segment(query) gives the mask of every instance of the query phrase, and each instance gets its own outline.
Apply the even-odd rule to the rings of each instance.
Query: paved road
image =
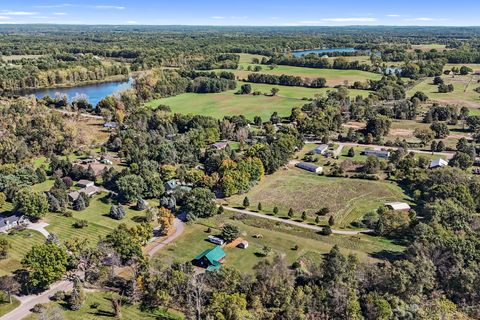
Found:
[[[309,229],[317,231],[322,231],[323,227],[308,224],[296,221],[283,219],[281,218],[251,211],[240,209],[224,206],[225,209],[235,212],[247,214],[248,215],[271,220],[297,226],[303,228]],[[331,229],[333,234],[346,235],[354,235],[371,233],[374,231],[369,229],[365,230],[361,230],[357,231],[353,230],[335,230]]]
[[[18,320],[22,319],[30,314],[31,312],[30,310],[37,304],[42,303],[46,303],[50,302],[49,297],[53,295],[57,291],[61,290],[66,291],[72,290],[72,284],[70,281],[64,280],[51,285],[49,289],[37,295],[31,295],[19,297],[15,297],[21,302],[20,306],[0,318],[0,320]]]
[[[20,306],[0,318],[0,320],[17,320],[22,319],[30,314],[33,307],[37,304],[50,302],[49,297],[53,295],[57,291],[61,290],[66,291],[72,290],[72,282],[67,280],[63,280],[51,285],[49,289],[37,295],[31,295],[19,297],[15,297],[21,302]],[[175,232],[169,236],[160,243],[148,251],[148,255],[152,256],[162,248],[176,239],[184,232],[184,223],[179,218],[175,218],[173,225],[175,229]],[[47,238],[49,233],[43,228],[49,224],[43,223],[38,223],[34,224],[30,224],[28,228],[34,230],[40,231],[43,235],[46,231],[46,236]]]
[[[363,147],[372,149],[376,150],[385,149],[400,149],[400,147],[391,146],[387,146],[364,144],[348,142],[334,142],[340,146],[345,147]],[[421,154],[436,155],[446,157],[447,159],[451,159],[454,156],[455,152],[451,151],[438,152],[434,152],[422,150],[412,149],[407,149],[408,152],[412,152],[414,153]],[[305,143],[321,144],[323,142],[319,140],[314,140],[310,141],[305,141]]]
[[[184,223],[179,218],[175,218],[174,222],[173,223],[173,227],[175,228],[175,232],[159,243],[154,247],[152,248],[147,252],[149,256],[152,256],[165,246],[173,241],[177,238],[183,233],[184,229]]]

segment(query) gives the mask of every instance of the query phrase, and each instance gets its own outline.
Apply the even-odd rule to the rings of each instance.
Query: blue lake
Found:
[[[87,96],[90,103],[94,106],[101,100],[105,97],[113,94],[119,91],[130,88],[133,83],[133,78],[131,78],[127,81],[117,81],[98,83],[74,87],[69,87],[61,88],[63,87],[54,88],[38,89],[29,91],[24,94],[29,95],[35,95],[38,99],[42,98],[46,96],[55,97],[56,93],[65,94],[68,96],[69,102],[76,94],[82,94]]]
[[[331,48],[329,49],[319,49],[305,50],[293,51],[292,54],[296,57],[300,57],[304,55],[313,53],[314,54],[326,54],[334,52],[337,53],[344,53],[346,52],[349,53],[358,51],[354,48]]]

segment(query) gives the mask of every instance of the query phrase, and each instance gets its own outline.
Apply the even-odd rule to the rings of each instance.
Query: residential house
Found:
[[[89,180],[79,180],[76,185],[76,186],[81,188],[85,188],[89,187],[94,186],[94,182]]]
[[[366,149],[362,152],[367,156],[372,155],[381,158],[387,158],[390,156],[390,152],[385,150],[378,150],[370,149]]]
[[[200,254],[194,258],[193,263],[196,266],[204,268],[208,271],[219,270],[223,262],[225,257],[225,253],[219,245],[214,248],[205,250]]]
[[[22,215],[20,214],[13,214],[15,215],[7,216],[0,216],[0,232],[6,232],[15,227],[20,226],[27,223],[28,221],[29,220]]]
[[[401,202],[391,202],[383,204],[388,208],[395,211],[409,211],[411,208],[409,204]]]
[[[315,165],[315,164],[304,162],[300,162],[296,164],[295,165],[295,166],[301,169],[309,171],[314,173],[321,174],[323,171],[323,167]]]
[[[327,144],[322,144],[318,146],[312,151],[316,154],[320,154],[323,155],[328,151],[329,147]]]
[[[74,202],[75,201],[79,198],[80,194],[81,193],[77,191],[73,191],[68,193],[68,198],[70,202]]]
[[[167,193],[171,193],[178,185],[177,180],[175,179],[171,179],[165,183],[165,189]]]
[[[448,161],[445,160],[441,158],[439,158],[437,159],[431,160],[429,167],[431,169],[441,167],[448,166]]]
[[[212,144],[212,147],[218,150],[222,150],[226,148],[228,144],[229,143],[225,142],[221,141],[222,142],[219,142]]]

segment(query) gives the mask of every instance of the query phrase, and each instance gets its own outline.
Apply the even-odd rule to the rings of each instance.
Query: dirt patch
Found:
[[[344,127],[348,128],[359,129],[363,129],[365,127],[365,123],[353,121],[351,121],[343,125]]]
[[[407,129],[393,129],[390,131],[390,135],[394,136],[407,137],[412,137],[413,135],[413,130]]]

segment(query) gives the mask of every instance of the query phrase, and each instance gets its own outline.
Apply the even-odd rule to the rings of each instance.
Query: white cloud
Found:
[[[96,7],[94,8],[101,9],[110,9],[119,10],[123,10],[126,8],[122,6],[100,5],[97,5],[93,7]]]
[[[67,3],[63,3],[65,4],[51,5],[43,5],[33,6],[36,8],[59,8],[70,7],[74,5]]]
[[[8,20],[12,18],[5,16],[0,16],[0,20]]]
[[[64,12],[56,12],[54,13],[53,14],[53,15],[58,16],[64,16],[68,14]]]
[[[216,20],[226,19],[226,17],[222,16],[213,16],[209,18],[214,19],[218,19]]]
[[[322,19],[322,21],[329,22],[374,22],[378,20],[375,18],[324,18],[326,19]]]
[[[320,24],[324,23],[324,21],[316,20],[308,20],[306,21],[299,21],[299,24]]]
[[[1,10],[0,13],[1,15],[14,16],[30,16],[35,15],[38,13],[34,12],[16,11]]]
[[[413,20],[420,21],[433,21],[436,19],[425,17],[419,17],[421,18],[416,18]]]
[[[125,23],[129,24],[137,24],[137,21],[131,20],[130,20]]]
[[[387,17],[401,17],[401,15],[397,14],[388,14]]]

